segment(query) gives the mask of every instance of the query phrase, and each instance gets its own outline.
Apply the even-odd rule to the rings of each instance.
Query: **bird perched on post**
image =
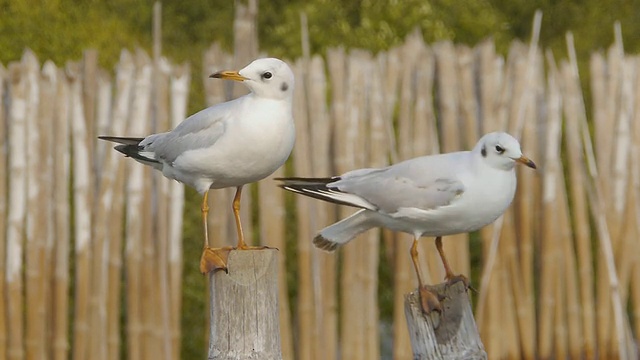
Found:
[[[419,284],[422,311],[427,314],[433,311],[442,311],[440,299],[425,287],[418,263],[417,240],[423,236],[435,236],[437,248],[445,270],[445,278],[450,284],[462,280],[468,288],[468,279],[462,275],[455,275],[449,266],[442,247],[442,236],[475,231],[491,223],[504,213],[513,200],[517,184],[515,170],[516,162],[535,169],[536,165],[522,154],[519,142],[507,133],[495,132],[484,135],[471,151],[465,151],[418,157],[383,168],[370,168],[351,171],[339,176],[327,178],[278,178],[282,182],[279,186],[292,192],[338,204],[351,206],[362,209],[352,215],[321,230],[312,241],[316,247],[330,252],[347,243],[359,234],[373,227],[382,227],[411,234],[414,238],[410,253]]]
[[[200,264],[201,273],[206,273],[218,269],[226,269],[226,260],[231,249],[241,250],[255,248],[247,245],[244,239],[240,217],[240,202],[243,185],[268,177],[285,162],[291,153],[295,140],[295,130],[292,112],[294,77],[292,70],[285,62],[274,58],[263,58],[254,61],[239,71],[222,71],[214,73],[209,77],[239,81],[248,87],[251,93],[230,101],[214,105],[188,117],[172,131],[150,135],[144,138],[100,136],[100,139],[120,143],[114,148],[125,155],[162,172],[164,176],[195,188],[203,197],[201,210],[204,233],[204,248]],[[235,187],[236,191],[232,206],[238,234],[237,247],[209,248],[207,225],[208,206],[207,199],[209,189],[217,189]]]

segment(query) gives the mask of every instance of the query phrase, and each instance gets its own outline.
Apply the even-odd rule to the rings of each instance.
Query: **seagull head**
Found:
[[[498,169],[511,170],[518,162],[536,170],[536,164],[531,160],[523,155],[521,149],[519,142],[515,138],[508,134],[503,132],[493,132],[485,135],[479,140],[473,151],[485,160],[487,164]]]
[[[294,76],[292,71],[288,65],[283,61],[275,58],[261,58],[254,61],[239,71],[219,71],[209,76],[212,78],[216,78],[240,81],[245,85],[256,95],[260,97],[276,99],[280,100],[287,99],[292,99],[294,84]]]

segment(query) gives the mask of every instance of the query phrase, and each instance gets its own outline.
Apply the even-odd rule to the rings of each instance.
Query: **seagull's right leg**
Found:
[[[207,221],[209,208],[208,203],[208,189],[204,195],[201,209],[202,215],[204,234],[204,247],[200,262],[200,270],[202,274],[206,274],[212,271],[219,270],[226,270],[227,268],[226,264],[229,252],[231,249],[230,247],[218,248],[212,248],[209,246],[208,231],[208,226]]]
[[[423,282],[421,273],[420,268],[418,262],[418,253],[417,249],[418,241],[418,237],[414,237],[414,240],[410,252],[415,271],[418,279],[419,285],[418,289],[419,291],[421,306],[423,313],[427,315],[433,311],[437,311],[442,313],[442,307],[440,303],[440,300],[436,294],[431,291],[427,289]]]

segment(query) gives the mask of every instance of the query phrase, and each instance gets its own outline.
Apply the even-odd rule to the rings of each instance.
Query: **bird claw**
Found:
[[[216,248],[204,247],[200,262],[200,270],[203,275],[220,270],[224,270],[228,274],[227,262],[229,254],[231,250],[258,250],[273,249],[278,250],[277,248],[265,246],[245,246]]]
[[[445,279],[447,282],[447,286],[451,286],[459,282],[463,283],[465,287],[465,290],[468,289],[472,290],[475,294],[479,292],[471,285],[469,280],[468,279],[468,278],[461,274],[456,275],[450,274],[452,275],[447,275],[446,274]]]
[[[431,291],[425,286],[419,286],[418,290],[419,290],[421,308],[424,315],[430,315],[434,310],[442,315],[443,309],[440,301],[445,299],[444,298],[435,293]]]
[[[234,249],[230,247],[216,248],[204,247],[200,262],[200,270],[203,275],[220,270],[224,270],[228,274],[227,263],[229,252]]]

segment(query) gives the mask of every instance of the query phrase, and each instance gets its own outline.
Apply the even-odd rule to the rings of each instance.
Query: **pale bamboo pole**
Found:
[[[126,192],[127,201],[126,210],[125,257],[127,282],[126,286],[127,296],[126,304],[128,317],[127,332],[127,338],[128,358],[133,359],[145,359],[144,346],[145,336],[143,327],[144,323],[141,300],[145,297],[142,291],[142,271],[144,225],[144,213],[147,212],[144,202],[144,169],[142,165],[135,162],[129,162],[128,177]],[[146,54],[140,50],[136,54],[136,69],[134,89],[134,99],[129,120],[129,128],[127,132],[133,136],[143,136],[147,133],[151,72],[150,60]]]
[[[616,333],[617,347],[616,351],[620,358],[637,358],[637,350],[627,342],[629,329],[627,317],[623,309],[619,286],[610,234],[608,229],[604,211],[604,200],[603,191],[600,186],[598,172],[590,134],[585,114],[584,101],[580,97],[580,110],[579,117],[582,140],[585,151],[590,179],[587,183],[587,192],[591,206],[592,215],[596,222],[596,227],[600,248],[603,254],[609,288],[610,301],[613,305],[613,314]],[[570,61],[574,74],[574,78],[579,79],[579,75],[573,37],[569,36],[567,40]]]
[[[60,100],[58,93],[58,69],[52,61],[46,61],[42,69],[40,90],[41,104],[39,112],[39,118],[40,134],[44,134],[39,156],[42,160],[42,166],[40,170],[39,185],[42,190],[41,196],[46,200],[44,206],[41,202],[41,214],[42,220],[40,224],[44,229],[44,233],[40,240],[44,243],[43,249],[45,253],[41,254],[43,275],[40,277],[43,300],[41,306],[41,314],[45,319],[45,327],[42,334],[44,351],[48,358],[53,352],[53,320],[55,315],[52,301],[54,277],[54,245],[55,241],[54,230],[55,212],[53,179],[54,175],[54,147],[55,137],[54,132],[56,117],[57,104]]]
[[[97,76],[99,71],[98,62],[98,51],[95,49],[87,49],[83,51],[83,58],[80,65],[81,79],[82,98],[84,113],[84,117],[87,129],[89,158],[92,162],[96,157],[94,151],[97,143],[96,124],[95,118],[96,116],[96,109],[97,85],[98,81]],[[100,170],[95,164],[91,164],[91,184],[92,188],[89,189],[90,198],[93,198],[94,194],[95,182],[98,178],[95,173]]]
[[[345,171],[351,170],[343,147],[346,146],[346,141],[354,141],[346,138],[349,128],[347,121],[348,112],[347,111],[347,84],[349,75],[347,65],[347,57],[343,48],[332,49],[327,52],[327,63],[329,71],[330,81],[332,92],[330,115],[333,126],[333,149],[329,150],[334,154],[333,169],[335,173],[341,173]],[[342,358],[346,356],[345,347],[345,340],[343,336],[341,340],[337,340],[338,350]],[[342,209],[337,211],[341,219],[347,215],[346,210]],[[344,329],[344,316],[341,316],[337,325]],[[336,308],[339,305],[336,299]]]
[[[378,275],[380,244],[380,229],[372,229],[365,234],[364,240],[360,241],[364,265],[361,269],[360,277],[363,284],[363,291],[362,296],[373,300],[367,302],[363,310],[364,314],[364,327],[365,359],[380,359],[379,316],[378,289],[379,280]],[[388,120],[384,118],[384,98],[382,82],[382,72],[378,66],[378,62],[373,59],[367,62],[363,70],[370,75],[367,79],[367,93],[365,115],[368,120],[368,132],[364,133],[367,141],[364,151],[367,156],[364,166],[377,168],[388,165],[389,142],[387,140],[386,124]]]
[[[633,129],[632,152],[631,159],[632,187],[633,201],[634,205],[633,212],[635,216],[631,221],[635,224],[634,228],[636,237],[640,235],[640,126],[637,124],[638,118],[636,117],[633,122]],[[640,343],[640,311],[637,310],[640,309],[640,262],[635,261],[631,271],[631,300],[632,306],[635,310],[633,314],[633,324],[635,331],[635,341]],[[640,76],[636,77],[635,105],[634,114],[640,113],[640,91],[636,91],[640,88]],[[635,255],[640,251],[637,240],[633,252]],[[636,58],[636,67],[640,67],[640,59]]]
[[[341,173],[364,166],[364,148],[366,133],[366,81],[364,68],[372,61],[368,53],[358,50],[350,53],[347,59],[346,90],[345,102],[348,106],[342,127],[342,134],[336,132],[336,148],[335,152],[341,159],[336,161],[337,172]],[[361,272],[367,265],[363,255],[367,253],[367,242],[365,233],[357,238],[352,244],[343,248],[342,253],[343,257],[340,300],[341,308],[341,329],[342,333],[341,356],[355,360],[364,359],[366,354],[365,331],[364,327],[365,310],[358,300],[365,290],[360,277]],[[340,217],[343,218],[353,213],[353,209],[339,208]]]
[[[88,325],[90,285],[90,267],[92,259],[91,248],[91,227],[90,168],[90,162],[88,146],[88,137],[82,102],[81,73],[78,64],[68,64],[67,73],[70,83],[70,96],[71,106],[70,111],[72,151],[73,155],[73,196],[74,218],[75,255],[76,273],[75,279],[74,326],[73,355],[74,359],[82,359],[89,358],[88,348],[90,337]]]
[[[172,345],[172,359],[180,359],[181,338],[180,333],[181,326],[180,319],[182,288],[182,232],[184,201],[184,186],[177,182],[170,182],[169,187],[169,212],[168,219],[169,223],[168,230],[168,269],[171,337]],[[191,78],[190,67],[187,63],[175,68],[171,76],[170,93],[171,126],[175,127],[185,119],[187,112],[187,105]]]
[[[481,135],[480,130],[480,122],[478,116],[478,111],[479,107],[478,100],[480,97],[476,92],[475,80],[474,75],[475,65],[474,50],[465,45],[460,45],[456,47],[457,68],[459,76],[458,88],[459,98],[459,112],[462,122],[461,129],[465,129],[461,136],[461,148],[470,149],[474,147]]]
[[[568,158],[568,169],[571,186],[569,188],[572,207],[571,214],[573,218],[574,235],[577,248],[580,290],[580,301],[582,308],[582,317],[584,346],[583,353],[587,359],[594,359],[596,355],[596,340],[595,313],[593,287],[594,280],[593,271],[593,260],[591,248],[591,234],[585,194],[584,159],[580,142],[578,116],[580,109],[580,86],[573,73],[564,72],[564,112],[566,120],[566,146]]]
[[[52,180],[54,189],[53,202],[55,208],[54,223],[55,244],[52,305],[53,312],[52,355],[53,360],[61,360],[68,359],[70,346],[69,341],[69,274],[70,222],[69,186],[70,180],[70,155],[69,151],[70,131],[70,97],[69,82],[62,70],[57,70],[58,83],[57,90],[57,100],[55,112],[55,124],[53,133],[54,139],[54,175]]]
[[[539,224],[539,215],[542,201],[540,177],[540,172],[519,165],[516,170],[518,178],[518,187],[512,208],[517,228],[512,241],[509,243],[513,256],[509,257],[513,292],[517,308],[518,331],[520,338],[522,356],[527,359],[535,359],[536,335],[536,318],[534,276],[534,251],[536,236],[535,232]],[[540,141],[539,133],[545,129],[540,120],[545,118],[540,113],[536,101],[544,96],[544,73],[542,56],[536,52],[527,60],[527,94],[523,100],[525,110],[522,110],[521,141],[524,153],[538,162],[543,158],[541,149],[544,148]]]
[[[631,265],[637,255],[633,251],[635,239],[633,231],[631,215],[633,205],[629,196],[632,190],[630,169],[631,163],[632,130],[634,114],[634,95],[637,73],[634,59],[630,57],[625,57],[621,64],[622,75],[620,97],[620,106],[618,112],[615,138],[616,137],[612,170],[611,200],[619,226],[617,246],[613,249],[616,256],[616,264],[620,280],[621,299],[627,299],[629,287]]]
[[[122,245],[123,237],[122,233],[124,212],[125,169],[128,162],[122,160],[113,149],[105,153],[105,163],[109,164],[106,159],[113,159],[118,166],[108,165],[115,169],[111,191],[113,196],[101,195],[104,200],[111,199],[112,203],[108,214],[109,224],[108,273],[107,310],[107,343],[108,359],[113,360],[120,358],[120,330],[122,262]],[[126,124],[130,110],[135,72],[135,68],[131,54],[124,49],[120,55],[120,60],[116,67],[115,84],[116,89],[114,102],[112,106],[111,127],[108,133],[121,134],[126,132]]]
[[[89,327],[92,333],[89,342],[89,353],[93,359],[99,359],[106,360],[108,355],[107,328],[107,314],[115,309],[107,307],[108,292],[108,277],[109,237],[111,230],[108,215],[112,201],[114,177],[118,174],[116,170],[117,164],[114,155],[115,151],[111,151],[112,145],[106,142],[99,142],[94,150],[95,162],[100,162],[100,166],[94,169],[95,178],[99,179],[99,185],[96,189],[92,223],[93,259],[91,266],[91,277],[90,312]],[[100,134],[123,134],[124,126],[113,123],[114,130],[108,128],[110,117],[110,106],[112,102],[112,86],[107,74],[99,71],[96,82],[97,90],[94,98],[97,110],[95,129]],[[104,155],[102,161],[98,159],[102,153]]]
[[[40,255],[44,253],[45,233],[41,223],[43,219],[41,215],[45,207],[40,205],[42,190],[39,180],[40,176],[40,151],[42,143],[42,136],[38,124],[39,116],[38,112],[40,105],[40,84],[39,63],[34,53],[28,50],[23,55],[22,62],[24,66],[26,81],[26,101],[27,111],[26,116],[27,142],[29,151],[27,153],[27,201],[25,259],[25,309],[26,313],[25,334],[25,349],[27,358],[40,358],[44,356],[44,340],[45,318],[41,312],[44,308],[43,295],[41,285],[43,273],[43,262]]]
[[[392,147],[391,151],[393,161],[396,162],[413,157],[413,117],[414,113],[411,109],[413,104],[413,94],[412,83],[414,74],[413,69],[420,53],[420,48],[424,46],[419,33],[407,39],[398,52],[399,61],[393,61],[388,64],[388,74],[393,74],[397,80],[393,83],[399,87],[399,96],[396,103],[387,104],[392,109],[398,107],[397,132],[396,150]],[[394,285],[394,300],[393,325],[394,341],[393,358],[399,360],[412,359],[413,355],[411,351],[410,339],[407,327],[404,306],[404,295],[416,288],[417,278],[412,269],[409,251],[413,239],[411,235],[403,233],[395,233],[393,246],[394,252],[393,277]],[[425,276],[425,281],[431,282],[431,273],[427,265],[421,260],[421,269]],[[425,258],[424,253],[430,253],[428,243],[421,246],[421,259]],[[386,78],[390,81],[390,75]],[[391,134],[395,133],[391,130]]]
[[[27,177],[26,162],[26,82],[24,76],[24,65],[12,62],[9,66],[9,95],[12,100],[9,109],[9,130],[8,139],[9,149],[8,168],[11,174],[8,181],[9,200],[8,205],[6,261],[6,303],[7,325],[12,330],[8,333],[7,354],[7,359],[21,359],[25,356],[24,349],[23,294],[22,270],[23,244],[22,240],[25,226],[27,194],[25,185]]]
[[[564,284],[559,288],[564,294],[557,295],[563,302],[563,308],[566,308],[566,315],[560,318],[556,317],[556,326],[561,326],[558,322],[562,322],[563,329],[567,328],[567,333],[563,334],[565,343],[566,350],[572,358],[581,357],[582,349],[585,339],[583,333],[584,328],[582,318],[582,314],[580,298],[579,283],[576,254],[576,250],[573,243],[574,235],[569,207],[569,194],[564,191],[566,182],[564,176],[564,172],[560,172],[558,175],[559,182],[556,186],[560,192],[557,206],[559,213],[559,220],[562,226],[560,227],[561,251],[563,252],[564,268],[560,269],[561,273],[565,275],[560,281]],[[562,86],[563,100],[566,100],[566,96],[571,96],[566,90],[568,64],[563,63],[559,73],[557,75]],[[563,111],[565,115],[574,109],[565,107],[566,101],[563,105]],[[572,81],[569,73],[568,81]],[[562,339],[556,338],[556,343]]]
[[[547,139],[544,157],[542,217],[540,254],[541,264],[541,269],[539,297],[538,334],[538,354],[543,358],[551,356],[553,343],[553,323],[555,314],[553,306],[557,306],[557,298],[554,293],[558,288],[556,283],[560,269],[557,263],[560,257],[555,250],[558,237],[556,231],[558,227],[559,214],[558,203],[558,178],[561,171],[560,152],[560,141],[562,133],[561,122],[562,100],[561,96],[558,70],[551,53],[547,52],[548,71],[547,84],[548,91],[547,100],[548,108]]]
[[[438,71],[437,90],[439,94],[438,101],[441,141],[441,149],[443,153],[461,150],[462,136],[460,129],[459,115],[460,99],[458,90],[460,81],[458,72],[456,68],[457,63],[455,49],[450,41],[434,44],[434,50]],[[443,247],[452,268],[457,273],[469,276],[469,235],[464,233],[444,237]],[[444,277],[444,271],[440,261],[439,266],[440,271],[434,275],[433,281],[441,281]]]
[[[157,207],[158,211],[152,219],[152,225],[150,243],[156,265],[151,271],[158,285],[159,296],[154,297],[156,314],[150,313],[151,318],[154,319],[152,331],[154,348],[157,349],[156,356],[170,360],[173,353],[173,344],[171,332],[170,305],[170,297],[168,267],[169,225],[170,202],[169,187],[172,180],[165,177],[159,172],[153,171],[151,202]],[[166,58],[158,58],[159,54],[154,51],[154,69],[152,95],[153,122],[151,131],[154,133],[168,131],[173,128],[170,123],[170,114],[169,110],[170,100],[169,78],[173,67]],[[154,11],[159,19],[160,2],[155,2]]]
[[[298,324],[297,351],[298,358],[302,360],[313,359],[318,345],[316,338],[316,319],[314,309],[317,304],[314,304],[311,256],[312,247],[311,240],[316,230],[310,227],[311,210],[310,206],[313,199],[302,197],[296,197],[297,229],[298,288],[297,311]],[[302,62],[298,61],[293,66],[294,73],[296,80],[296,89],[293,100],[294,104],[293,115],[296,120],[296,145],[293,151],[294,168],[296,176],[310,176],[311,172],[310,158],[312,149],[310,139],[307,108],[306,85],[306,79]]]
[[[338,355],[338,344],[337,277],[337,256],[323,251],[312,250],[314,291],[316,324],[319,332],[318,345],[316,349],[316,358],[320,359],[335,360]],[[306,81],[307,87],[309,126],[311,137],[311,175],[317,177],[324,177],[332,174],[330,145],[331,139],[331,120],[327,106],[327,83],[324,60],[319,56],[313,56],[308,64],[308,69]],[[314,216],[310,220],[311,229],[316,232],[333,222],[335,215],[335,205],[324,202],[315,201],[311,203]]]
[[[7,204],[8,200],[7,185],[7,176],[1,176],[0,179],[0,273],[0,299],[7,299],[5,286],[6,274],[6,249],[7,243],[6,239],[7,225]],[[8,120],[6,115],[8,105],[4,100],[0,100],[0,172],[8,174],[7,159],[8,137],[7,139]],[[7,344],[8,336],[6,300],[0,306],[0,356],[7,357]],[[5,86],[8,81],[8,73],[4,66],[0,63],[0,99],[5,99]]]
[[[509,244],[509,239],[514,238],[516,233],[515,216],[513,211],[508,211],[503,216],[503,224],[501,227],[501,239],[498,251],[499,260],[495,275],[498,281],[496,285],[500,295],[494,298],[492,306],[495,310],[491,311],[498,316],[494,318],[500,320],[491,326],[493,333],[501,333],[499,343],[493,342],[492,347],[497,347],[497,350],[491,350],[493,354],[498,354],[496,358],[505,358],[509,359],[518,357],[521,352],[520,336],[518,326],[518,320],[516,307],[521,305],[518,303],[520,294],[515,294],[519,290],[514,288],[513,269],[516,265],[517,261],[515,259],[517,255]]]

